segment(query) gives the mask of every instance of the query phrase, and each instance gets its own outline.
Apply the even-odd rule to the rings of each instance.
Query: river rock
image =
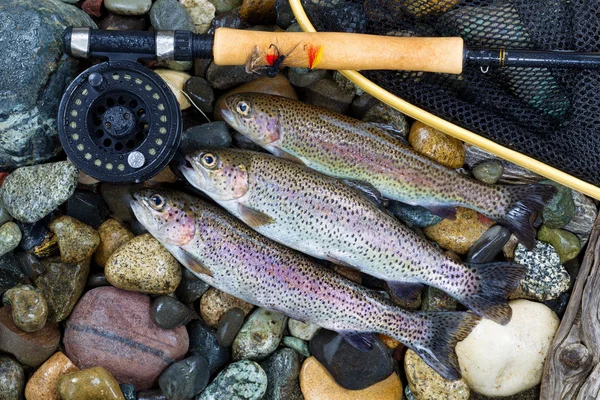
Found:
[[[315,335],[320,328],[320,327],[312,323],[308,322],[304,322],[289,318],[288,323],[288,328],[291,335],[298,338],[306,341],[310,341]]]
[[[255,79],[258,75],[246,72],[245,66],[218,66],[212,62],[207,69],[206,78],[214,89],[223,90],[229,89],[235,86],[237,86]]]
[[[22,234],[22,238],[19,244],[21,249],[38,257],[45,258],[59,254],[58,244],[56,236],[49,228],[49,223],[53,220],[56,215],[54,211],[48,215],[35,223],[25,223],[20,221],[16,221]]]
[[[260,363],[267,376],[267,390],[263,398],[271,400],[303,400],[298,379],[302,360],[300,355],[292,349],[286,348],[282,348],[271,355]]]
[[[176,295],[182,302],[187,304],[194,302],[202,297],[202,296],[210,287],[209,285],[195,276],[193,276],[193,279],[186,277],[187,267],[184,270],[184,277],[176,290]]]
[[[58,381],[57,388],[62,400],[94,400],[98,399],[107,400],[125,400],[116,379],[105,369],[101,367],[94,367],[62,376]]]
[[[137,400],[168,400],[166,396],[165,397],[160,389],[153,389],[151,390],[147,390],[141,391],[137,393]]]
[[[88,278],[86,285],[89,288],[93,288],[105,286],[110,286],[110,284],[106,278],[105,274],[103,273],[95,273],[89,275]]]
[[[77,264],[66,264],[53,259],[48,259],[43,261],[46,271],[34,280],[36,286],[42,293],[48,304],[48,321],[53,322],[59,322],[65,320],[70,314],[82,294],[85,287],[89,271],[89,259],[83,261]]]
[[[564,229],[577,235],[581,240],[582,246],[586,243],[594,224],[598,210],[593,200],[576,191],[572,191],[572,195],[576,209],[576,213],[569,223],[564,228]]]
[[[185,154],[189,154],[200,149],[213,148],[226,148],[231,146],[232,142],[232,138],[225,122],[221,121],[217,121],[213,122],[191,127],[185,130],[182,137],[182,141],[180,147],[181,151]]]
[[[189,337],[189,354],[201,356],[207,360],[210,368],[211,375],[213,375],[229,362],[230,358],[230,349],[225,347],[221,347],[218,343],[216,332],[214,329],[208,326],[202,320],[193,320],[186,326]]]
[[[310,357],[310,352],[308,346],[306,342],[298,338],[291,336],[284,336],[282,340],[282,344],[287,347],[294,350],[300,354],[306,357]]]
[[[102,6],[103,0],[85,0],[81,5],[81,9],[87,14],[91,16],[100,17],[102,14]],[[102,28],[100,29],[104,29],[106,28]]]
[[[48,313],[48,307],[46,301],[40,291],[29,285],[19,285],[5,292],[3,299],[3,304],[10,304],[12,309],[12,316],[14,324],[25,332],[36,332],[43,328],[46,322]]]
[[[214,328],[218,327],[219,321],[224,314],[231,309],[238,308],[244,311],[246,317],[254,306],[244,301],[212,287],[201,297],[200,308],[201,316],[206,323]]]
[[[523,298],[541,301],[545,301],[558,298],[560,294],[568,290],[570,285],[570,279],[569,275],[563,266],[558,255],[552,245],[536,241],[536,247],[531,251],[527,250],[523,245],[519,243],[516,248],[514,261],[527,267],[525,276],[515,291],[510,298]]]
[[[127,15],[143,15],[147,13],[150,9],[152,5],[152,0],[104,0],[104,6],[110,11],[116,14]]]
[[[269,24],[275,22],[276,18],[275,5],[276,0],[244,0],[241,7],[240,12],[242,18],[249,23],[254,25],[265,24]]]
[[[5,223],[11,221],[13,217],[9,214],[4,205],[4,200],[3,202],[1,195],[0,197],[0,225],[4,225]]]
[[[185,327],[179,326],[172,330],[163,330],[152,321],[151,317],[149,297],[143,294],[121,290],[113,287],[100,287],[87,292],[78,303],[67,323],[64,336],[64,345],[67,356],[81,369],[97,366],[101,366],[114,375],[118,382],[134,384],[139,391],[150,388],[163,370],[168,366],[184,356],[188,349],[189,340]]]
[[[450,136],[438,130],[419,121],[415,121],[411,127],[408,139],[411,146],[419,153],[441,164],[450,168],[459,168],[463,166],[465,162],[465,152],[464,147],[461,141]]]
[[[40,261],[35,255],[27,253],[17,253],[15,257],[18,264],[20,268],[27,277],[33,279],[45,272],[45,268]]]
[[[179,70],[175,71],[168,69],[155,69],[154,71],[165,81],[175,96],[179,104],[181,110],[185,110],[191,107],[191,104],[185,95],[183,90],[185,85],[186,81],[190,79],[191,75],[185,72]],[[158,4],[159,0],[154,4]]]
[[[423,231],[427,237],[439,244],[442,248],[453,251],[458,254],[465,254],[495,222],[473,210],[461,207],[456,207],[456,220],[445,219],[434,225],[424,228]]]
[[[184,325],[192,318],[192,311],[182,303],[173,297],[167,296],[161,296],[154,299],[152,306],[152,318],[157,325],[163,329],[172,329],[180,325]]]
[[[434,225],[440,222],[444,218],[435,215],[426,209],[420,206],[414,206],[396,201],[390,200],[387,208],[391,212],[403,222],[410,227],[416,226],[417,227],[425,227]]]
[[[434,400],[438,399],[457,400],[468,400],[470,396],[470,391],[465,380],[461,379],[452,381],[446,380],[425,363],[415,352],[409,349],[406,353],[404,360],[404,368],[411,391],[417,400]]]
[[[58,138],[56,121],[59,102],[67,86],[78,73],[78,59],[63,54],[64,29],[70,26],[87,26],[96,27],[95,23],[83,12],[72,5],[53,0],[42,0],[33,2],[17,0],[4,0],[0,5],[0,43],[2,43],[2,57],[0,61],[0,91],[3,95],[0,107],[0,131],[2,135],[0,146],[0,168],[13,168],[25,165],[38,164],[58,155],[61,150]],[[36,189],[46,186],[46,181],[40,180]],[[58,186],[54,188],[58,193],[65,189]],[[35,210],[29,216],[33,217],[40,210]],[[27,192],[22,192],[22,196],[32,196]]]
[[[150,21],[155,30],[183,30],[195,32],[194,20],[182,3],[176,0],[156,0],[150,11]],[[169,69],[181,71],[191,69],[192,65],[192,61],[175,61],[171,60],[164,63]],[[181,85],[185,82],[184,80]]]
[[[550,228],[562,228],[568,224],[574,216],[576,212],[576,209],[572,194],[572,190],[553,181],[548,180],[544,180],[539,182],[541,183],[551,185],[557,188],[557,192],[544,209],[542,215],[544,224]]]
[[[545,359],[560,321],[550,309],[542,304],[525,300],[515,300],[508,303],[512,309],[512,319],[507,325],[503,326],[483,318],[465,340],[457,344],[456,349],[462,375],[472,390],[488,396],[509,396],[531,388],[540,383]]]
[[[41,219],[67,200],[73,193],[77,183],[79,171],[70,161],[61,161],[59,162],[19,168],[7,177],[1,189],[5,206],[8,212],[15,218],[24,222],[32,223]]]
[[[191,16],[195,26],[195,33],[206,33],[210,27],[210,23],[215,16],[216,7],[207,0],[180,0],[181,4],[186,8]]]
[[[503,163],[496,159],[491,159],[489,160],[484,160],[474,165],[471,171],[474,177],[478,180],[485,183],[490,184],[494,184],[498,182],[504,172],[504,168]]]
[[[287,320],[287,317],[279,313],[262,308],[259,308],[254,311],[243,325],[235,339],[232,345],[232,356],[234,360],[248,359],[255,360],[262,360],[275,351],[281,341]]]
[[[130,384],[119,384],[120,388],[125,400],[138,400],[137,394],[136,393],[135,386]]]
[[[49,227],[56,236],[61,255],[61,261],[65,263],[78,263],[91,257],[99,246],[100,240],[99,234],[94,229],[78,220],[69,216],[62,216],[55,219],[50,223]]]
[[[220,320],[217,331],[217,339],[220,346],[224,347],[228,347],[232,345],[244,322],[244,311],[238,308],[233,308],[226,313]]]
[[[195,400],[220,400],[224,399],[233,400],[260,400],[264,395],[267,388],[267,377],[264,371],[257,363],[247,360],[243,360],[232,363],[215,378],[210,384]]]
[[[465,161],[468,167],[471,169],[479,162],[487,160],[496,160],[502,163],[504,171],[497,183],[520,184],[534,183],[543,179],[543,177],[513,163],[498,158],[494,155],[484,150],[471,145],[465,144]]]
[[[210,372],[209,366],[206,360],[200,356],[192,356],[177,362],[168,367],[161,375],[158,382],[163,394],[170,400],[186,400],[194,397],[204,390],[209,382]]]
[[[389,132],[393,133],[394,137],[407,139],[409,130],[405,115],[399,111],[382,102],[378,102],[375,106],[371,107],[364,115],[362,119],[364,122],[368,122],[376,124],[379,127]]]
[[[348,111],[354,97],[354,91],[345,90],[333,80],[329,78],[325,78],[316,82],[315,84],[305,88],[305,101],[311,104],[325,108],[338,113],[345,113]]]
[[[209,82],[205,79],[198,76],[194,76],[186,81],[184,87],[184,91],[190,98],[195,106],[197,106],[203,113],[209,114],[213,112],[215,97],[214,92]]]
[[[94,255],[94,261],[100,266],[104,268],[109,257],[121,246],[131,240],[134,236],[124,225],[117,220],[112,218],[107,220],[98,227],[98,232],[100,239],[100,243]]]
[[[0,293],[3,293],[7,290],[21,283],[25,283],[27,280],[26,276],[21,269],[15,257],[12,253],[8,253],[0,257]]]
[[[15,325],[11,316],[12,311],[10,306],[5,306],[0,309],[0,351],[11,354],[23,365],[34,367],[38,367],[52,355],[58,346],[60,338],[60,332],[56,324],[46,323],[42,329],[35,332],[26,332]]]
[[[70,374],[79,370],[61,351],[57,352],[38,368],[29,380],[25,388],[25,397],[29,400],[61,400],[57,388],[57,384],[60,378]]]
[[[355,390],[364,389],[387,378],[393,373],[394,365],[386,347],[379,338],[375,338],[371,350],[361,351],[348,344],[339,334],[322,328],[311,341],[309,346],[310,352],[329,372],[338,384],[346,389]]]
[[[15,249],[19,244],[21,240],[22,236],[21,232],[17,224],[13,222],[7,222],[0,227],[0,256],[1,256]]]
[[[115,14],[110,14],[99,23],[99,29],[112,30],[147,30],[149,25],[148,17],[144,16],[126,16]],[[100,0],[90,0],[93,1],[102,1]],[[85,3],[85,1],[82,6],[82,10]]]
[[[107,278],[112,285],[122,289],[152,294],[168,294],[174,292],[181,280],[181,268],[175,258],[150,234],[145,234],[132,239],[122,246],[109,257],[105,266],[105,273]]]
[[[548,228],[546,225],[542,225],[538,231],[537,235],[537,239],[543,242],[551,244],[559,255],[561,263],[564,263],[577,257],[582,247],[580,241],[576,235],[565,230]]]
[[[238,7],[242,4],[242,0],[210,0],[211,3],[215,6],[217,14],[221,14],[226,13],[233,10],[234,8]]]
[[[22,366],[11,357],[0,355],[0,398],[4,400],[21,400],[23,397],[23,389],[25,385],[25,374]]]
[[[506,228],[500,225],[494,225],[485,232],[470,249],[467,256],[467,262],[474,263],[488,263],[493,261],[503,248],[510,238],[511,232]]]
[[[66,213],[67,215],[76,219],[87,225],[91,226],[93,229],[97,229],[107,218],[109,214],[108,208],[101,196],[95,193],[87,191],[76,191],[68,200],[66,204]],[[81,172],[78,180],[81,184]]]
[[[133,221],[137,221],[130,207],[130,203],[133,199],[132,194],[134,191],[143,187],[141,184],[128,185],[122,184],[116,184],[108,182],[102,182],[99,187],[101,195],[113,215],[113,218],[126,223]]]
[[[402,396],[402,385],[398,376],[395,372],[385,379],[368,387],[361,390],[351,390],[344,388],[336,383],[325,367],[314,357],[310,357],[305,360],[300,371],[300,387],[305,400],[321,400],[325,399],[346,400],[399,400]]]
[[[295,67],[291,67],[288,71],[288,77],[289,81],[293,86],[302,88],[311,86],[315,84],[326,76],[327,70],[311,70],[307,68]]]

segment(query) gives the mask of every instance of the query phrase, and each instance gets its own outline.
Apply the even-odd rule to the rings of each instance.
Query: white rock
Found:
[[[465,340],[457,344],[456,349],[463,377],[473,391],[489,396],[509,396],[531,388],[540,383],[545,359],[560,321],[551,309],[542,304],[526,300],[516,300],[509,302],[513,312],[510,324],[503,326],[484,318]]]
[[[196,33],[206,33],[210,26],[211,21],[214,19],[216,10],[215,6],[207,0],[180,0],[180,2],[188,11],[192,17],[194,24],[196,27]]]
[[[290,318],[288,322],[288,327],[291,335],[295,337],[306,341],[310,341],[314,337],[316,333],[320,328],[320,327],[316,325],[309,322],[307,323]]]
[[[180,106],[181,111],[191,107],[191,105],[183,91],[184,86],[188,79],[191,78],[191,75],[185,72],[166,69],[155,69],[154,72],[158,74],[167,84],[174,94]]]

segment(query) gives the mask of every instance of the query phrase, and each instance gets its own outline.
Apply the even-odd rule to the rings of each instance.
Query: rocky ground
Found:
[[[66,86],[88,64],[62,55],[62,31],[68,25],[84,25],[109,29],[185,29],[208,33],[221,26],[266,30],[300,30],[285,0],[238,0],[39,0],[35,2],[0,1],[0,42],[5,46],[0,61],[0,164],[6,172],[0,173],[0,293],[4,302],[0,312],[0,398],[8,400],[167,399],[308,399],[486,399],[490,396],[517,399],[536,399],[546,353],[564,312],[597,211],[595,201],[554,183],[559,192],[538,219],[537,246],[528,252],[507,229],[475,211],[459,208],[456,220],[443,220],[422,208],[391,201],[386,206],[399,219],[453,257],[473,264],[510,259],[527,266],[528,272],[510,301],[514,316],[506,327],[484,319],[457,349],[464,379],[449,382],[434,372],[416,354],[393,339],[382,335],[370,352],[358,352],[335,333],[262,309],[208,286],[183,267],[135,219],[128,205],[132,186],[174,185],[183,188],[185,184],[168,168],[150,180],[138,185],[122,185],[100,182],[78,170],[61,152],[56,130],[57,105]],[[273,79],[247,74],[243,67],[219,67],[205,60],[149,65],[169,83],[183,110],[184,135],[181,147],[185,150],[206,147],[260,148],[213,117],[213,109],[224,95],[233,91],[258,91],[298,99],[386,126],[407,139],[414,149],[438,162],[490,184],[513,184],[543,181],[541,177],[403,116],[361,91],[337,73],[289,67]],[[434,311],[464,309],[445,293],[429,288],[413,303],[401,305],[414,310]],[[329,265],[339,273],[374,290],[386,290],[381,281],[344,267]]]

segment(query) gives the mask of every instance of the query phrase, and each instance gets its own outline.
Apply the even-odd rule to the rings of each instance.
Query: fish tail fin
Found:
[[[417,313],[417,316],[422,318],[425,322],[425,328],[422,336],[423,337],[406,344],[415,352],[432,368],[445,379],[452,380],[460,379],[461,375],[458,359],[455,351],[455,347],[457,343],[465,339],[478,323],[481,317],[469,312],[432,312],[430,313]]]
[[[469,264],[470,269],[476,278],[476,291],[463,296],[457,297],[460,302],[477,314],[505,326],[510,321],[512,314],[512,310],[507,302],[509,295],[516,289],[526,272],[526,267],[519,264],[508,262],[494,262],[496,263],[476,264]]]
[[[515,235],[527,248],[532,249],[535,245],[535,240],[536,232],[532,224],[536,216],[552,198],[557,191],[554,186],[543,184],[531,184],[527,185],[523,185],[503,186],[510,197],[510,202],[505,215],[498,221],[509,228]]]

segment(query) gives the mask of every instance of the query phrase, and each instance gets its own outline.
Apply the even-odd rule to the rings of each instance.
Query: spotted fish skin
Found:
[[[533,247],[536,234],[530,220],[532,215],[540,211],[553,195],[556,189],[547,185],[488,185],[460,174],[419,154],[407,144],[393,137],[385,131],[373,125],[305,103],[278,96],[255,93],[238,93],[228,96],[220,113],[229,125],[275,155],[297,160],[309,167],[330,176],[346,179],[368,182],[385,197],[413,205],[421,205],[442,216],[452,215],[456,206],[466,207],[477,211],[509,227],[526,246]]]
[[[361,193],[338,180],[319,173],[301,165],[265,154],[241,150],[200,151],[187,157],[193,167],[181,166],[181,171],[190,183],[207,194],[231,213],[251,226],[258,232],[278,242],[315,257],[354,267],[368,274],[387,281],[395,285],[399,282],[425,284],[436,287],[452,295],[476,313],[504,324],[510,320],[511,310],[505,301],[525,273],[524,267],[516,264],[467,265],[456,262],[435,249],[430,243],[403,225],[392,216],[378,208]],[[211,161],[210,168],[206,168],[206,160]]]
[[[443,313],[413,313],[402,310],[378,294],[340,276],[329,269],[318,265],[306,257],[260,235],[220,209],[184,193],[151,189],[144,189],[135,193],[132,208],[138,220],[182,263],[210,285],[253,304],[279,312],[299,320],[312,322],[322,327],[343,333],[383,333],[394,337],[419,353],[429,365],[448,379],[457,379],[460,375],[454,347],[457,342],[463,340],[477,323],[478,317],[470,313],[453,312]],[[151,199],[159,196],[165,201],[160,210],[153,209]],[[201,272],[194,266],[201,263],[208,273]]]

